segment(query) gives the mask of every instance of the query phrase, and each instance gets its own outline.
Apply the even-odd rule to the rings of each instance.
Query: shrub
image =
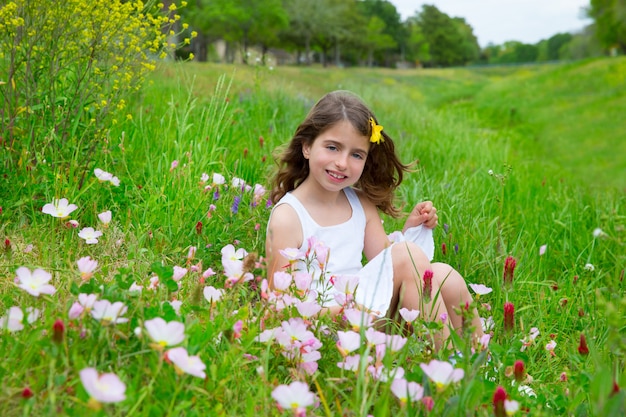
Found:
[[[47,162],[55,167],[57,172],[82,164],[85,170],[94,153],[105,138],[109,127],[119,122],[125,108],[129,94],[140,89],[146,77],[155,67],[155,62],[167,56],[176,46],[172,29],[179,21],[175,3],[167,7],[154,1],[88,0],[13,0],[0,7],[0,119],[4,127],[0,142],[6,151],[5,169],[34,169],[37,165]]]

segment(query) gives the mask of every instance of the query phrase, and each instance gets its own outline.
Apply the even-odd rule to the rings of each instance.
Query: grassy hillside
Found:
[[[0,410],[3,415],[163,415],[276,416],[289,414],[278,409],[271,395],[276,386],[303,379],[318,399],[311,415],[492,415],[493,393],[499,385],[521,406],[520,415],[624,415],[626,397],[625,305],[626,227],[624,124],[624,59],[609,59],[548,66],[419,70],[237,67],[196,63],[163,65],[129,106],[130,119],[115,126],[88,170],[81,189],[81,154],[67,165],[46,163],[7,172],[0,178],[0,235],[5,239],[0,265],[0,349],[6,357],[0,364]],[[268,186],[275,150],[287,142],[314,102],[327,91],[347,88],[364,97],[396,144],[404,162],[417,162],[400,189],[398,200],[407,209],[420,200],[431,199],[438,208],[441,226],[435,230],[436,260],[452,264],[471,283],[488,285],[493,291],[477,298],[481,317],[494,322],[488,347],[472,344],[468,335],[454,339],[454,349],[435,353],[425,348],[427,326],[415,325],[423,337],[408,337],[404,348],[385,357],[384,366],[403,365],[406,379],[421,384],[434,403],[430,413],[423,403],[400,403],[390,390],[390,382],[372,377],[363,367],[357,373],[337,367],[344,358],[336,347],[338,331],[349,326],[326,318],[312,319],[309,327],[322,342],[318,369],[309,375],[275,343],[259,343],[261,331],[279,326],[290,317],[299,317],[294,308],[279,312],[259,296],[259,286],[266,273],[263,262],[265,225],[270,210],[267,199],[230,182],[237,177],[250,185]],[[175,368],[149,334],[145,322],[158,317],[184,324],[184,340],[175,342],[206,365],[206,376],[198,378]],[[78,371],[87,367],[116,374],[124,382],[126,399],[95,412]],[[98,321],[87,311],[73,318],[67,315],[80,293],[94,293],[99,300],[124,303],[127,322]],[[256,254],[253,281],[228,286],[221,251],[229,245]],[[435,359],[446,361],[458,350],[465,352],[455,365],[466,377],[442,390],[434,384],[419,366]],[[35,297],[17,285],[16,272],[20,267],[49,271],[56,293]],[[78,208],[70,215],[80,228],[41,212],[43,204],[65,197]],[[22,329],[9,331],[9,308],[39,313],[33,320],[21,320]],[[518,261],[512,287],[503,287],[503,264],[509,255]],[[86,244],[77,232],[88,225],[104,232],[96,244]],[[78,270],[77,260],[88,255],[99,264],[89,277]],[[503,306],[507,301],[515,305],[514,328],[505,332]],[[119,186],[94,178],[95,167],[119,177]],[[524,362],[526,378],[515,382],[510,370],[516,361]],[[209,285],[223,291],[220,302],[202,295]],[[384,219],[388,233],[399,227],[403,219]],[[112,221],[105,227],[97,216],[110,209]],[[364,343],[358,351],[364,359],[374,351]],[[226,184],[214,183],[212,174],[223,174]],[[586,337],[589,353],[580,348],[581,334]],[[517,390],[520,383],[527,385],[534,395]],[[533,342],[528,339],[534,326],[540,333]],[[133,282],[144,290],[129,291]]]

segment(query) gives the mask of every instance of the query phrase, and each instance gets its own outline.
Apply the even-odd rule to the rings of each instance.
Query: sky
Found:
[[[433,5],[451,17],[462,17],[472,27],[481,47],[485,47],[488,43],[501,44],[507,41],[514,40],[534,44],[557,33],[578,31],[591,23],[590,19],[584,18],[581,9],[589,4],[590,0],[432,0],[428,1],[410,0],[389,0],[396,8],[403,20],[414,15],[416,11],[421,11],[423,4]]]

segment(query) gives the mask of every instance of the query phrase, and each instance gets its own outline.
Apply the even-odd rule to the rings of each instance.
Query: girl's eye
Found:
[[[360,160],[364,158],[363,157],[361,154],[356,153],[352,155],[354,156],[352,157],[356,157],[355,158]]]
[[[327,149],[332,150],[332,151],[337,150],[337,147],[333,145],[329,145],[328,144]]]

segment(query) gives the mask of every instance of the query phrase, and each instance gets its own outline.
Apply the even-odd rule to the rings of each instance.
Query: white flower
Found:
[[[94,244],[98,243],[98,238],[102,235],[102,231],[95,230],[91,227],[84,227],[78,234],[78,236],[85,240],[87,244]]]
[[[214,173],[213,176],[213,181],[212,179],[213,184],[217,185],[221,185],[225,183],[225,177],[222,175],[218,173]]]
[[[106,181],[111,182],[114,186],[118,186],[120,185],[120,181],[117,177],[112,175],[112,174],[102,170],[103,169],[96,168],[95,170],[94,168],[94,173],[98,180],[105,182]]]
[[[589,263],[587,263],[586,265],[585,263],[584,269],[589,271],[593,271],[595,270],[595,266],[593,264]]]
[[[315,395],[310,391],[308,386],[305,382],[295,381],[288,385],[280,385],[273,390],[271,395],[284,410],[292,410],[295,415],[304,415],[307,407],[313,405],[315,401]]]
[[[112,174],[102,170],[102,169],[97,168],[93,170],[95,175],[100,181],[111,181],[112,177],[113,177]]]
[[[172,346],[179,344],[184,340],[185,334],[184,335],[185,327],[183,323],[176,321],[165,322],[165,320],[159,317],[145,321],[145,327],[149,336],[154,342],[163,347]]]
[[[24,316],[22,310],[16,306],[12,306],[4,316],[0,317],[0,329],[6,329],[10,332],[20,331],[24,328],[23,321]]]
[[[106,211],[98,214],[98,217],[102,223],[106,226],[111,222],[112,216],[112,212],[109,210]]]
[[[482,284],[474,284],[470,283],[469,286],[477,295],[485,295],[492,292],[492,288],[490,288]]]
[[[81,381],[85,389],[92,398],[97,401],[103,403],[111,403],[123,401],[126,398],[125,395],[126,386],[114,373],[106,373],[98,376],[98,372],[94,368],[84,368],[79,373]]]
[[[41,269],[35,269],[32,273],[27,267],[21,267],[16,270],[18,287],[19,287],[25,290],[30,294],[37,297],[41,294],[52,294],[56,291],[55,287],[48,283],[52,277],[51,274]]]
[[[424,372],[435,384],[438,390],[440,390],[452,383],[460,381],[464,376],[464,370],[460,368],[455,368],[448,362],[439,361],[434,359],[427,364],[421,363],[420,366]]]
[[[166,353],[167,357],[175,366],[178,373],[186,373],[203,379],[206,378],[205,370],[206,366],[198,356],[189,356],[187,350],[182,347],[179,347],[168,350]]]
[[[423,387],[419,384],[415,382],[409,382],[403,378],[398,379],[394,379],[391,385],[391,390],[394,395],[403,403],[418,401],[423,397]]]
[[[600,237],[605,235],[604,231],[600,228],[595,228],[593,231],[593,237],[596,238]]]
[[[519,409],[519,404],[517,401],[513,400],[505,400],[504,402],[504,406],[506,414],[510,416],[511,415],[515,414]]]
[[[106,324],[112,323],[113,324],[128,322],[128,319],[121,317],[127,311],[127,307],[121,302],[110,303],[108,300],[99,300],[94,302],[91,312],[93,318]]]
[[[136,281],[132,283],[128,290],[130,292],[136,292],[141,293],[143,288],[143,286],[137,284],[137,282]]]
[[[209,302],[213,304],[220,300],[224,292],[223,290],[214,288],[213,286],[208,286],[204,288],[203,292],[205,299]]]
[[[78,208],[75,204],[69,204],[67,198],[63,198],[59,200],[54,199],[52,203],[46,203],[42,209],[42,212],[58,218],[66,218],[74,211]]]

